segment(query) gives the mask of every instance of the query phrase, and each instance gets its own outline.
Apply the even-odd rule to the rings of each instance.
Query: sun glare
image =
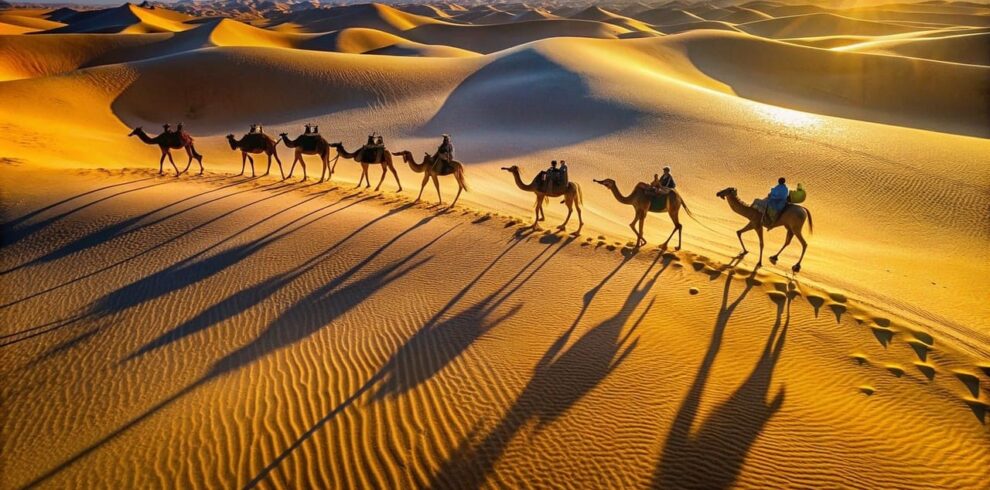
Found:
[[[820,125],[823,122],[821,118],[812,114],[774,106],[762,104],[758,104],[754,108],[757,113],[760,117],[773,123],[785,126],[797,128],[812,128]]]

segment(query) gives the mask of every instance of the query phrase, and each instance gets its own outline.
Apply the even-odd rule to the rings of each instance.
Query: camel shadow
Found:
[[[376,223],[407,208],[406,206],[384,214],[364,224],[303,263],[286,272],[271,277],[255,285],[237,292],[210,306],[192,318],[180,324],[146,344],[125,358],[122,362],[130,361],[147,353],[161,348],[234,317],[272,296],[305,274],[315,269],[337,249]],[[359,263],[331,281],[326,285],[332,290],[349,279],[397,241],[414,230],[430,222],[434,217],[426,217],[409,228],[398,234],[367,256]]]
[[[296,189],[293,184],[274,184],[277,186],[272,189],[278,191],[265,197],[249,202],[211,218],[181,233],[175,235],[159,243],[151,245],[141,251],[102,267],[45,289],[40,290],[4,304],[0,308],[6,308],[31,299],[44,295],[107,271],[132,261],[172,243],[191,233],[195,232],[221,220],[226,217],[250,207],[291,192]],[[315,194],[319,196],[326,194],[329,190]],[[341,200],[347,199],[353,196],[345,196]],[[315,197],[311,196],[306,202]],[[259,188],[268,187],[267,184]],[[207,251],[216,247],[209,247]]]
[[[719,350],[728,320],[753,286],[749,280],[741,295],[730,304],[728,300],[730,285],[733,280],[731,272],[726,280],[722,303],[708,349],[695,377],[672,423],[653,476],[653,486],[657,488],[679,488],[685,486],[696,486],[704,488],[731,488],[737,479],[748,452],[768,422],[782,407],[786,392],[782,385],[768,402],[773,373],[781,354],[790,320],[790,305],[794,295],[774,298],[777,305],[776,319],[757,363],[742,384],[724,401],[714,408],[698,429],[691,431],[699,414],[703,393]]]
[[[18,226],[22,223],[31,219],[45,212],[67,203],[104,190],[136,183],[155,179],[157,177],[145,177],[120,183],[112,184],[86,191],[45,206],[0,224],[0,227],[7,228],[14,228]]]
[[[347,197],[328,204],[303,216],[293,219],[256,239],[221,251],[212,255],[205,255],[210,251],[261,224],[283,213],[317,198],[323,194],[315,194],[249,225],[193,255],[157,272],[145,276],[97,299],[85,310],[72,317],[28,328],[14,334],[5,335],[4,338],[21,335],[18,339],[4,342],[0,347],[20,342],[65,328],[84,320],[104,318],[127,310],[203,281],[245,260],[264,248],[275,243],[309,225],[361,202],[360,200],[324,213]]]
[[[524,155],[553,148],[565,147],[616,132],[631,126],[637,122],[642,113],[633,108],[608,102],[595,97],[589,84],[581,76],[543,54],[531,49],[525,49],[498,58],[467,77],[453,90],[437,113],[416,132],[417,136],[430,137],[457,128],[458,152],[468,160],[493,160]],[[514,143],[508,146],[498,143],[509,139]],[[502,133],[505,137],[493,137],[493,133]],[[589,119],[595,124],[585,124]]]
[[[91,454],[98,449],[144,421],[192,391],[218,377],[231,372],[259,359],[272,352],[305,339],[321,329],[331,325],[338,318],[361,303],[369,297],[368,291],[377,291],[428,263],[432,256],[413,261],[453,229],[453,227],[401,259],[397,260],[346,286],[342,286],[345,281],[369,263],[371,258],[365,260],[297,302],[272,322],[252,341],[214,363],[206,373],[194,382],[162,400],[116,429],[28,483],[25,487],[37,486]],[[335,412],[343,410],[350,402],[345,402]],[[375,256],[386,248],[388,244],[376,251]]]
[[[475,288],[478,281],[510,250],[514,248],[516,242],[508,247],[487,267],[426,322],[406,343],[399,348],[374,377],[382,381],[372,396],[376,400],[404,393],[431,379],[465,351],[477,340],[491,329],[512,317],[521,309],[522,305],[515,305],[507,312],[495,317],[495,312],[559,253],[574,240],[567,240],[554,249],[545,259],[539,261],[552,247],[555,242],[549,243],[513,276],[489,295],[460,312],[448,318],[444,318],[453,307],[459,304],[465,295]]]
[[[569,345],[570,338],[601,288],[632,257],[627,257],[597,285],[585,294],[583,307],[577,318],[567,330],[560,335],[538,362],[531,378],[520,394],[498,423],[482,441],[473,444],[473,436],[464,439],[454,453],[431,479],[430,487],[479,488],[483,486],[508,445],[530,421],[535,420],[537,432],[553,422],[603,382],[635,350],[638,340],[629,340],[653,306],[654,297],[634,320],[633,315],[672,260],[658,255],[629,292],[617,313],[592,327]],[[662,264],[650,278],[650,271],[662,260]],[[631,319],[631,327],[624,329]]]
[[[136,232],[219,200],[258,189],[247,189],[220,196],[203,202],[146,223],[141,223],[154,215],[185,202],[244,183],[248,180],[241,180],[223,186],[198,193],[167,204],[158,208],[123,220],[109,225],[80,237],[45,254],[0,272],[0,276],[23,268],[54,261],[75,253],[84,251],[124,235]],[[270,184],[259,188],[269,187]]]
[[[322,418],[314,423],[254,477],[244,488],[251,488],[256,486],[296,449],[344,410],[378,385],[378,389],[373,392],[372,399],[378,400],[410,390],[432,377],[488,330],[516,314],[521,306],[517,305],[498,317],[492,318],[493,312],[531,278],[564,247],[569,244],[570,240],[562,244],[538,265],[533,267],[550,248],[545,248],[500,287],[481,301],[450,319],[441,321],[445,314],[462,301],[497,264],[523,241],[520,236],[510,239],[510,244],[464,287],[457,293],[411,338],[362,386]],[[520,280],[524,273],[532,267],[529,274]]]
[[[20,228],[9,223],[3,225],[3,232],[0,238],[0,247],[5,248],[13,245],[28,237],[33,235],[63,219],[90,207],[123,195],[171,183],[171,181],[157,182],[130,189],[123,190],[79,205],[69,210],[33,223],[28,223]],[[18,219],[19,223],[30,219],[26,216]],[[88,195],[87,192],[79,196]],[[134,182],[143,182],[143,179]],[[44,212],[40,210],[34,213]]]

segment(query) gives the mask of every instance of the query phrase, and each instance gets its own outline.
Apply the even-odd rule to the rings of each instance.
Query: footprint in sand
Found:
[[[857,353],[855,353],[850,356],[859,364],[857,365],[866,365],[870,364],[870,362],[867,356],[863,354]]]
[[[866,396],[870,396],[874,394],[876,390],[873,386],[864,385],[857,388],[862,393],[868,395]]]
[[[907,343],[914,351],[920,361],[925,362],[927,361],[928,352],[930,351],[931,347],[927,344],[917,339],[907,340]]]
[[[957,370],[953,372],[958,379],[963,383],[970,392],[974,398],[978,398],[980,391],[980,381],[976,374],[964,371]]]
[[[876,339],[880,342],[882,346],[886,349],[892,340],[895,334],[894,330],[887,328],[879,326],[872,326],[871,329]]]
[[[930,380],[930,381],[934,379],[936,372],[934,365],[924,362],[915,362],[914,364],[917,369]]]
[[[888,364],[884,366],[890,373],[899,378],[903,376],[905,372],[901,366],[894,364]]]

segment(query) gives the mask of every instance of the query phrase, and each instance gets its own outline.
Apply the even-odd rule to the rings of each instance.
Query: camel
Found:
[[[790,243],[795,236],[803,247],[798,262],[791,268],[795,272],[800,272],[801,264],[807,248],[807,243],[802,234],[804,224],[807,220],[809,227],[809,233],[813,233],[813,225],[810,211],[805,207],[795,204],[789,204],[783,209],[775,223],[769,226],[762,225],[763,212],[741,201],[738,196],[736,188],[730,187],[717,192],[716,196],[725,200],[733,211],[749,220],[748,224],[736,232],[743,249],[739,256],[749,253],[741,237],[742,233],[751,230],[755,230],[759,239],[760,249],[760,254],[757,267],[761,266],[764,246],[763,233],[763,228],[770,229],[783,225],[788,232],[784,244],[778,253],[768,258],[775,265],[779,256]]]
[[[369,165],[374,164],[382,165],[382,171],[381,178],[378,184],[375,188],[375,192],[379,190],[389,170],[391,171],[395,178],[398,188],[398,192],[402,192],[402,187],[391,157],[393,155],[382,145],[381,157],[377,159],[365,153],[369,150],[364,146],[352,153],[347,151],[340,142],[329,145],[336,149],[338,156],[353,160],[362,166],[362,173],[356,187],[360,187],[363,181],[367,181],[366,188],[370,188],[370,178],[368,174]],[[336,165],[336,161],[330,171],[332,175]]]
[[[674,250],[680,250],[682,243],[682,225],[679,221],[679,212],[682,206],[690,215],[690,211],[682,197],[672,188],[667,195],[666,203],[663,209],[652,209],[653,200],[654,196],[650,194],[648,183],[638,183],[628,196],[623,196],[618,189],[614,179],[606,179],[593,181],[608,188],[620,203],[633,206],[635,213],[634,219],[629,225],[637,237],[636,247],[644,246],[647,242],[644,237],[644,222],[649,212],[668,213],[674,225],[673,230],[661,247],[665,249],[674,234],[678,233],[678,243]],[[638,222],[638,231],[635,227]]]
[[[268,158],[268,165],[264,176],[269,176],[273,156],[279,165],[280,173],[285,180],[284,170],[275,148],[282,139],[274,140],[268,135],[260,132],[252,132],[245,135],[239,140],[235,139],[234,134],[228,134],[227,139],[232,150],[240,150],[242,157],[242,169],[239,175],[244,175],[246,160],[250,161],[252,165],[252,177],[255,177],[254,159],[248,154],[266,154]],[[252,125],[252,129],[258,128],[258,125]]]
[[[332,177],[332,170],[330,170],[329,161],[330,145],[321,135],[314,133],[300,135],[294,140],[290,139],[286,133],[280,133],[280,139],[284,142],[286,146],[295,150],[294,160],[288,175],[283,177],[283,180],[292,177],[297,162],[301,165],[304,175],[301,181],[307,180],[307,170],[303,155],[319,155],[322,161],[323,168],[319,182],[323,182],[326,177],[328,181],[330,177],[326,175],[329,169]]]
[[[541,186],[537,182],[538,176],[529,184],[525,184],[522,180],[517,166],[502,167],[502,170],[512,173],[516,186],[522,190],[536,194],[535,213],[535,220],[531,227],[535,230],[540,230],[539,221],[545,220],[543,209],[543,204],[550,197],[557,197],[564,196],[562,203],[566,204],[568,211],[567,216],[562,224],[556,228],[564,231],[574,209],[576,209],[580,226],[572,235],[576,236],[580,234],[583,224],[581,209],[583,198],[580,186],[574,182],[569,182],[564,189],[547,189],[545,185]]]
[[[150,137],[141,127],[136,127],[128,136],[138,136],[140,140],[146,144],[152,145],[156,145],[161,149],[160,168],[159,175],[163,175],[163,162],[167,156],[176,172],[177,177],[188,170],[194,157],[200,165],[200,176],[205,171],[202,162],[202,156],[195,150],[192,137],[184,131],[170,132],[164,132],[154,137]],[[189,157],[186,167],[181,173],[175,164],[171,154],[171,149],[185,149]]]
[[[456,160],[449,161],[439,173],[434,169],[435,157],[426,152],[422,163],[417,163],[409,150],[400,152],[392,152],[392,156],[401,156],[404,160],[414,172],[424,174],[420,192],[415,201],[419,201],[428,182],[431,178],[437,190],[439,201],[442,205],[442,197],[437,176],[453,175],[457,181],[458,187],[458,192],[450,206],[452,208],[456,203],[463,189],[468,190],[464,175],[464,167],[462,163]]]

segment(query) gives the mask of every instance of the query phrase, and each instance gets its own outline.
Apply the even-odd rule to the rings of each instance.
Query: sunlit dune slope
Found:
[[[587,20],[611,23],[629,30],[641,32],[654,33],[658,32],[651,26],[641,21],[628,17],[616,14],[603,9],[597,6],[592,6],[571,16],[571,18],[581,20]]]
[[[155,44],[169,38],[169,34],[149,34],[138,36],[63,34],[47,34],[30,36],[0,36],[0,80],[28,78],[63,73],[94,64],[102,64],[104,58],[115,59],[125,57],[128,52],[136,52],[135,58],[140,59],[146,55],[137,48]]]
[[[273,18],[267,26],[271,27],[284,23],[294,23],[307,32],[328,32],[346,28],[353,28],[358,27],[369,28],[395,34],[423,25],[443,22],[437,19],[405,12],[383,4],[373,3],[355,5],[315,11],[310,10],[290,13]]]
[[[173,32],[185,30],[192,27],[183,23],[193,17],[164,9],[151,9],[141,7],[128,3],[119,7],[89,12],[81,12],[72,17],[66,26],[53,29],[47,32],[58,33],[130,33]]]
[[[878,36],[910,32],[918,29],[889,23],[861,20],[830,14],[819,13],[776,18],[740,24],[739,29],[754,35],[772,38],[812,37],[834,35],[855,35]]]
[[[845,51],[914,57],[950,62],[990,66],[990,33],[986,32],[979,33],[947,35],[939,37],[933,37],[868,41],[845,46],[839,49]]]

